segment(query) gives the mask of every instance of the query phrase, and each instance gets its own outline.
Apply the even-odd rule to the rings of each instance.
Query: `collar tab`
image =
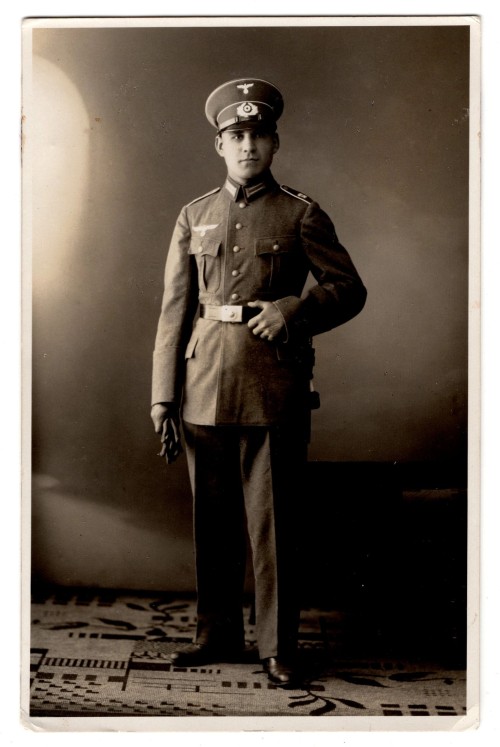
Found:
[[[271,190],[276,184],[275,180],[270,173],[269,173],[261,177],[256,181],[246,185],[241,185],[237,183],[229,176],[228,176],[224,185],[225,188],[233,200],[235,201],[243,199],[247,202],[251,202],[258,197]]]

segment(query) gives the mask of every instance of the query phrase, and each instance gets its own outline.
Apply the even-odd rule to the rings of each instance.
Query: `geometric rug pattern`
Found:
[[[34,717],[135,716],[381,716],[465,716],[465,670],[446,668],[431,662],[396,660],[381,656],[369,656],[359,648],[345,644],[345,621],[339,612],[311,608],[302,611],[299,639],[299,662],[303,678],[298,689],[278,689],[268,681],[259,661],[255,646],[255,632],[250,620],[250,608],[246,607],[246,651],[240,663],[219,663],[197,668],[174,667],[168,661],[168,654],[181,643],[191,642],[195,628],[194,599],[169,594],[147,594],[63,589],[35,596],[32,603],[30,687],[30,715]]]

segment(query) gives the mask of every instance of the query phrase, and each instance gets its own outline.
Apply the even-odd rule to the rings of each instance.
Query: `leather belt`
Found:
[[[224,322],[235,323],[244,323],[261,312],[261,308],[254,308],[246,306],[230,305],[217,306],[215,305],[200,305],[200,316],[205,319]]]

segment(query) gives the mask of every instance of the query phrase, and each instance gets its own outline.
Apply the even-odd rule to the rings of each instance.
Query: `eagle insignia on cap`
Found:
[[[259,113],[258,107],[253,104],[249,102],[245,102],[238,107],[236,111],[238,115],[243,116],[253,116]]]
[[[205,113],[210,123],[220,132],[232,125],[238,124],[241,120],[245,120],[245,125],[253,120],[260,125],[265,124],[276,127],[276,123],[283,111],[284,102],[281,93],[272,83],[258,78],[241,78],[229,81],[216,88],[208,97],[205,106]]]
[[[244,83],[236,86],[238,87],[236,88],[243,90],[244,95],[248,95],[248,89],[251,87],[253,87],[254,83]]]

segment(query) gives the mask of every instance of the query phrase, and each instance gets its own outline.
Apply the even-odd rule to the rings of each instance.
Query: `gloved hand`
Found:
[[[171,464],[183,453],[181,438],[180,419],[178,407],[172,403],[158,403],[152,406],[151,415],[156,432],[161,434],[161,441],[162,447],[159,456],[164,457],[167,464]]]

